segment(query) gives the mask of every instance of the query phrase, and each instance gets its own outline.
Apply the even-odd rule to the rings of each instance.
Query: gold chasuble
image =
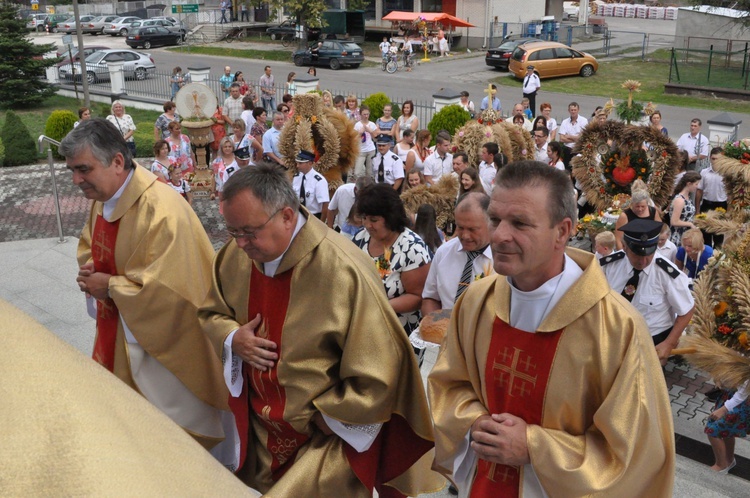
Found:
[[[256,497],[261,495],[248,488],[174,423],[136,392],[9,303],[0,299],[0,336],[2,340],[0,351],[0,423],[2,429],[2,450],[0,454],[0,494],[4,497],[215,497]]]
[[[118,201],[109,221],[103,218],[103,203],[93,202],[90,216],[79,240],[78,261],[80,265],[93,261],[96,270],[112,274],[109,284],[110,300],[97,303],[97,335],[94,348],[94,359],[134,389],[142,393],[131,369],[134,351],[138,347],[139,361],[147,355],[156,360],[192,394],[190,408],[185,408],[179,400],[170,400],[173,413],[167,414],[208,449],[224,439],[220,423],[205,421],[204,411],[228,410],[227,393],[220,362],[213,353],[210,343],[200,327],[196,312],[210,286],[210,265],[214,251],[202,225],[190,206],[170,186],[156,181],[156,176],[136,164],[132,176]],[[137,343],[127,340],[123,324],[127,327]]]
[[[584,272],[541,323],[535,334],[510,327],[510,288],[505,276],[495,275],[473,283],[456,304],[446,338],[427,384],[436,432],[436,459],[433,467],[448,476],[453,472],[460,445],[464,442],[473,422],[481,415],[506,412],[524,419],[528,423],[526,436],[531,465],[547,495],[557,497],[672,497],[675,451],[671,411],[667,391],[653,344],[643,320],[621,296],[611,290],[593,255],[569,248],[567,253]],[[470,496],[485,498],[523,496],[524,469],[479,460],[476,467]]]
[[[255,333],[276,343],[279,358],[274,367],[262,373],[243,363],[243,393],[230,401],[241,441],[238,477],[270,498],[307,497],[372,497],[373,487],[385,498],[436,491],[444,486],[444,479],[429,469],[433,456],[432,427],[416,359],[402,326],[389,304],[371,261],[348,240],[331,230],[302,208],[299,215],[308,218],[282,259],[274,277],[269,277],[231,240],[219,252],[214,263],[214,283],[199,316],[220,357],[226,339],[229,334],[260,312],[262,323]],[[317,411],[345,424],[361,426],[384,423],[371,447],[360,453],[337,435],[325,436],[312,421]]]

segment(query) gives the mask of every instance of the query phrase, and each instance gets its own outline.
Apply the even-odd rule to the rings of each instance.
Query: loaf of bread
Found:
[[[430,313],[423,318],[420,323],[420,335],[423,340],[437,344],[441,344],[445,336],[450,320],[452,309],[442,309]]]

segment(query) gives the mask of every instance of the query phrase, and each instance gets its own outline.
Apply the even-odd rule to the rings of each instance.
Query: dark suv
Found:
[[[355,43],[349,41],[325,39],[321,41],[322,45],[319,50],[317,58],[313,58],[312,47],[316,46],[318,42],[313,43],[308,49],[299,50],[293,53],[293,61],[296,66],[311,65],[319,65],[328,66],[332,69],[336,70],[344,66],[349,66],[355,68],[359,67],[364,60],[364,56],[362,48]]]

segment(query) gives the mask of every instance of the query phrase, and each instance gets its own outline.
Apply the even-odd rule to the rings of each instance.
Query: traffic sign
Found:
[[[187,13],[198,13],[198,4],[184,4],[178,5],[172,4],[172,14]]]
[[[38,3],[35,3],[31,4],[32,11],[33,10],[37,10],[39,9],[39,5]]]
[[[69,45],[73,45],[73,39],[72,35],[63,35],[62,37],[62,41],[63,45],[67,46]]]

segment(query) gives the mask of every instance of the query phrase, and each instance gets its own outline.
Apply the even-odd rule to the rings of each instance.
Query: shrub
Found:
[[[77,120],[77,115],[71,111],[67,110],[57,110],[52,112],[46,122],[44,132],[46,136],[60,142],[74,127],[74,125]],[[57,146],[51,146],[54,156],[59,159],[63,159],[57,150]]]
[[[12,166],[30,164],[35,163],[38,158],[38,153],[36,149],[35,143],[28,130],[16,113],[12,111],[7,111],[5,123],[0,136],[5,147],[5,158],[3,162],[3,166]]]
[[[432,142],[434,143],[439,131],[446,130],[453,136],[456,130],[464,125],[470,118],[470,113],[460,106],[453,104],[445,107],[435,114],[428,125],[428,129],[432,136]]]
[[[370,121],[374,122],[383,115],[383,109],[385,105],[392,104],[392,115],[396,120],[400,115],[400,110],[398,106],[392,102],[390,98],[384,92],[377,92],[362,100],[361,104],[369,107],[370,111]]]

